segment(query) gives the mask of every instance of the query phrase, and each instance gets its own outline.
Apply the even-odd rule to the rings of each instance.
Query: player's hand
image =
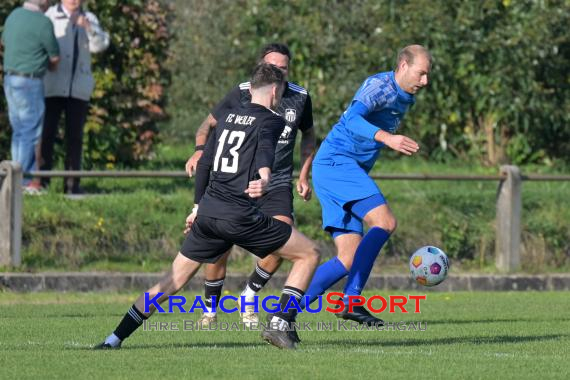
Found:
[[[195,212],[193,209],[192,213],[187,216],[185,223],[185,228],[183,233],[186,234],[188,234],[196,218],[197,214],[197,209]]]
[[[413,140],[405,136],[401,135],[390,135],[385,138],[384,143],[386,145],[392,149],[399,152],[407,155],[411,155],[419,150],[419,145]]]
[[[251,198],[258,198],[262,196],[265,192],[269,182],[267,179],[261,179],[249,182],[249,186],[248,187],[245,191]]]
[[[312,195],[312,190],[311,188],[308,180],[304,178],[302,180],[301,178],[297,181],[296,188],[298,193],[302,198],[304,201],[308,201],[311,199]]]
[[[194,153],[188,160],[185,166],[186,171],[190,178],[194,174],[196,170],[197,164],[201,157],[202,157],[203,151],[199,150]]]

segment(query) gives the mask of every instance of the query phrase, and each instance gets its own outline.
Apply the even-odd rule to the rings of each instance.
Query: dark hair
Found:
[[[285,77],[283,71],[273,65],[265,63],[259,63],[254,69],[251,76],[250,82],[251,88],[255,89],[269,85],[275,84],[278,86],[284,85],[285,81]]]
[[[261,49],[258,62],[259,61],[263,61],[264,57],[270,53],[276,52],[287,56],[291,62],[292,57],[289,49],[287,45],[286,44],[278,43],[271,43],[266,45]]]

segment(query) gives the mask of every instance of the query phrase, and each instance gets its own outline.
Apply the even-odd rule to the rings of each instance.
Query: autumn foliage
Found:
[[[111,34],[111,44],[108,50],[101,54],[93,56],[93,72],[96,82],[96,87],[91,100],[91,108],[85,128],[84,147],[84,168],[105,167],[109,169],[119,166],[132,166],[149,156],[153,144],[157,139],[157,122],[165,117],[164,109],[166,88],[169,83],[169,76],[164,66],[168,53],[170,34],[168,27],[170,8],[155,0],[136,1],[99,0],[86,2],[86,8],[97,15],[103,28]],[[9,155],[9,142],[11,130],[7,120],[5,98],[1,95],[0,112],[0,159],[7,159]],[[18,0],[8,0],[0,3],[0,18],[1,24],[13,9],[22,3]]]

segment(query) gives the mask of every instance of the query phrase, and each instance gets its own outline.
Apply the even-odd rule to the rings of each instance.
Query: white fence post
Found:
[[[21,245],[22,213],[22,182],[23,176],[20,164],[12,161],[2,161],[0,164],[0,171],[6,172],[5,176],[0,177],[0,266],[6,267],[11,266],[21,266],[21,257],[20,253]]]
[[[502,272],[513,272],[519,269],[520,261],[521,227],[522,194],[522,180],[520,170],[517,166],[506,165],[501,167],[501,174],[506,175],[506,179],[500,182],[497,200],[496,229],[496,243],[495,247],[496,261],[496,268]]]

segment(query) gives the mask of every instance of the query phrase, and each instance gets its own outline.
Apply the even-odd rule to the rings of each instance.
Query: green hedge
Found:
[[[156,0],[99,0],[85,2],[86,8],[96,14],[102,26],[111,36],[111,45],[106,52],[93,56],[93,70],[97,85],[92,97],[90,113],[86,125],[84,143],[84,168],[101,167],[113,168],[117,165],[133,165],[150,155],[151,148],[157,137],[157,122],[165,117],[164,109],[166,89],[169,83],[169,75],[164,65],[167,58],[170,35],[168,25],[171,9]],[[7,159],[11,132],[7,119],[5,99],[2,95],[0,106],[0,159]],[[8,0],[0,3],[0,19],[2,24],[9,13],[22,2],[18,0]]]
[[[173,116],[173,122],[164,126],[166,135],[178,140],[191,140],[197,127],[214,104],[235,84],[247,78],[260,46],[268,42],[281,41],[288,43],[295,54],[290,78],[311,90],[314,101],[315,120],[319,138],[323,138],[342,112],[364,78],[372,73],[393,68],[397,50],[409,43],[422,43],[431,50],[435,58],[430,87],[419,95],[418,103],[404,122],[402,131],[421,142],[423,156],[444,161],[455,158],[492,165],[502,162],[551,164],[570,161],[570,95],[570,36],[564,26],[570,24],[570,2],[563,0],[502,0],[370,1],[240,0],[175,0],[162,3],[157,0],[102,0],[87,2],[87,7],[95,12],[113,37],[109,51],[93,59],[97,85],[85,136],[86,168],[97,166],[133,165],[147,156],[157,135],[157,121],[165,116],[165,93],[169,95],[168,113]],[[4,159],[7,155],[10,131],[2,98],[0,109],[0,148]],[[0,3],[0,18],[4,18],[21,1],[10,0]]]
[[[564,25],[570,25],[570,2],[562,0],[532,1],[489,0],[335,1],[222,0],[213,2],[177,0],[178,13],[175,28],[179,36],[174,43],[172,100],[170,112],[175,120],[168,134],[191,139],[196,128],[214,104],[233,86],[246,78],[261,45],[275,40],[289,43],[294,55],[290,78],[308,88],[312,94],[318,135],[322,139],[341,114],[363,80],[370,74],[393,68],[398,49],[408,44],[419,43],[427,46],[435,57],[430,87],[419,95],[418,102],[403,124],[402,132],[422,141],[422,154],[433,159],[445,160],[456,157],[469,161],[474,160],[490,165],[507,161],[517,164],[532,162],[550,163],[554,160],[570,161],[570,92],[570,35]]]

